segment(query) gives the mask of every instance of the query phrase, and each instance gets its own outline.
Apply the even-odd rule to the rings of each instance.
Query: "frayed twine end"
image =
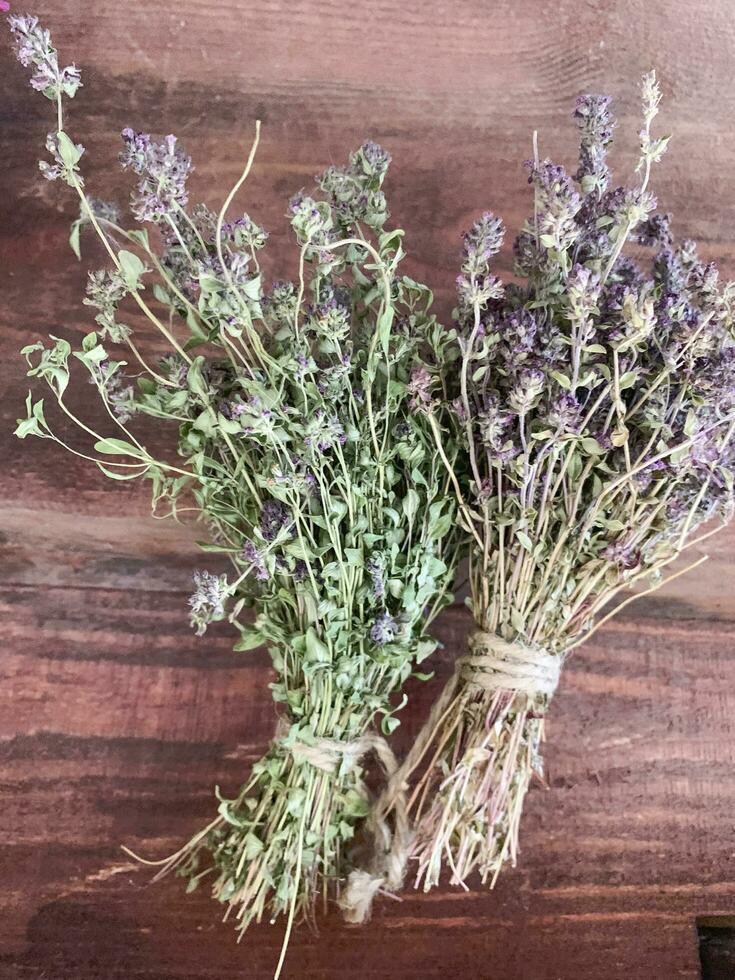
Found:
[[[353,870],[348,877],[347,884],[338,901],[338,905],[342,911],[344,920],[352,924],[361,924],[370,920],[373,900],[384,884],[385,879],[381,876],[373,875],[365,870]]]

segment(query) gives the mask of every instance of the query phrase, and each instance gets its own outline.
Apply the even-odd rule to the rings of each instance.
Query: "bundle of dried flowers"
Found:
[[[535,210],[513,245],[519,283],[504,285],[490,272],[490,262],[501,246],[503,226],[492,214],[485,214],[466,236],[456,318],[461,367],[453,397],[450,441],[460,440],[467,467],[456,474],[461,514],[470,531],[471,608],[475,627],[463,656],[415,744],[376,808],[383,816],[416,771],[408,808],[416,831],[409,854],[417,863],[416,886],[430,889],[446,866],[454,883],[461,885],[474,869],[492,885],[506,860],[516,861],[522,803],[533,773],[542,774],[541,746],[545,718],[565,657],[616,611],[599,614],[621,592],[648,578],[647,594],[663,582],[661,570],[722,526],[732,515],[735,411],[734,283],[720,287],[715,266],[701,262],[691,241],[674,246],[668,215],[657,213],[648,175],[668,142],[650,135],[661,94],[653,72],[642,83],[643,121],[637,179],[633,187],[611,187],[606,155],[614,125],[608,97],[584,96],[573,113],[581,133],[580,165],[572,179],[561,166],[537,158],[527,163]],[[621,255],[626,242],[636,246],[634,256]],[[697,529],[712,519],[717,524],[696,536]]]
[[[265,914],[272,916],[310,916],[317,896],[337,893],[347,845],[369,808],[362,756],[375,750],[390,778],[369,823],[380,836],[373,866],[353,874],[341,901],[349,919],[363,919],[379,886],[398,887],[407,857],[418,859],[417,886],[435,886],[445,864],[458,884],[474,870],[493,883],[506,860],[516,860],[521,809],[531,776],[540,771],[544,719],[566,656],[614,613],[602,611],[620,592],[650,578],[649,592],[663,582],[662,569],[717,529],[732,513],[735,415],[734,285],[720,286],[715,268],[700,261],[692,242],[676,245],[647,183],[668,142],[650,135],[661,95],[653,73],[644,77],[638,177],[633,187],[611,187],[607,156],[614,126],[608,97],[584,96],[574,110],[582,142],[575,176],[537,155],[528,165],[535,211],[514,243],[518,282],[504,285],[490,270],[504,234],[500,220],[485,213],[466,236],[455,328],[446,332],[435,321],[430,290],[399,273],[402,231],[383,231],[388,214],[382,186],[390,158],[372,142],[320,177],[317,199],[300,193],[290,201],[290,219],[300,247],[299,281],[264,288],[257,257],[268,236],[250,217],[225,218],[252,165],[258,134],[243,174],[218,213],[187,205],[191,162],[172,135],[161,142],[125,129],[122,165],[137,175],[132,215],[157,227],[163,248],[155,249],[145,229],[126,230],[115,207],[87,197],[78,165],[84,151],[63,130],[63,101],[81,85],[76,67],[60,68],[51,40],[33,17],[10,18],[20,61],[32,70],[31,83],[58,107],[43,174],[71,185],[82,204],[70,241],[79,256],[81,229],[92,225],[110,257],[110,268],[90,273],[86,302],[97,310],[97,327],[75,351],[65,339],[25,348],[31,375],[46,380],[61,411],[94,441],[95,456],[64,443],[45,420],[43,401],[29,397],[17,434],[52,439],[117,479],[150,479],[154,509],[178,516],[185,500],[208,528],[208,550],[228,556],[235,576],[198,572],[190,617],[198,633],[225,617],[239,629],[241,651],[267,642],[278,677],[271,689],[282,710],[277,736],[235,800],[221,799],[217,817],[162,866],[188,875],[191,887],[212,875],[214,895],[234,911],[241,931]],[[461,533],[467,534],[474,632],[416,743],[397,772],[387,743],[370,727],[379,715],[386,735],[397,725],[394,694],[435,645],[425,631],[447,600]],[[117,433],[107,436],[74,416],[64,397],[75,361],[87,372]],[[153,457],[128,426],[139,415],[176,423],[180,466]],[[166,340],[171,353],[149,365],[119,311],[129,299]],[[107,346],[126,347],[136,362],[135,385]],[[256,612],[254,625],[239,618],[246,607]],[[393,811],[394,841],[385,821]]]
[[[138,178],[130,209],[137,221],[155,224],[163,247],[158,252],[145,229],[128,230],[115,207],[88,198],[78,166],[84,150],[64,129],[64,97],[73,97],[81,84],[77,67],[61,68],[50,38],[34,17],[10,17],[19,60],[33,72],[30,83],[56,105],[57,123],[46,144],[52,159],[39,164],[47,180],[64,180],[77,194],[82,208],[70,241],[79,256],[81,229],[92,226],[109,256],[109,268],[91,272],[85,302],[95,308],[97,328],[75,349],[63,338],[25,348],[30,376],[46,381],[58,407],[94,445],[85,451],[65,443],[47,421],[43,401],[27,396],[27,416],[18,423],[17,436],[47,438],[97,465],[109,478],[150,480],[154,511],[174,516],[192,509],[209,531],[205,550],[227,556],[234,570],[232,577],[201,571],[191,601],[191,623],[201,635],[212,621],[226,618],[240,630],[239,651],[268,643],[277,678],[270,688],[281,710],[278,734],[235,799],[220,799],[218,816],[161,868],[177,867],[194,885],[209,876],[216,897],[234,911],[240,931],[262,917],[311,915],[317,896],[333,894],[339,885],[343,852],[368,807],[362,756],[375,749],[389,769],[392,756],[370,726],[377,715],[386,734],[397,725],[395,693],[436,646],[426,630],[449,597],[458,537],[448,474],[434,447],[431,419],[415,408],[430,401],[433,380],[420,365],[423,349],[443,344],[428,289],[399,273],[402,231],[383,231],[388,214],[382,186],[390,158],[377,144],[365,143],[342,168],[332,167],[319,178],[319,200],[300,192],[289,202],[289,216],[300,247],[300,280],[264,287],[257,257],[268,236],[247,214],[232,221],[225,217],[254,160],[257,136],[244,172],[218,213],[188,203],[191,162],[172,135],[159,142],[145,134],[124,130],[121,164]],[[75,363],[98,390],[109,435],[75,416],[65,397]],[[152,456],[129,424],[142,415],[165,422],[180,459],[174,464]],[[169,354],[149,364],[121,309],[130,300],[171,347]],[[135,379],[115,349],[132,355]],[[246,607],[255,610],[254,624],[240,620]]]

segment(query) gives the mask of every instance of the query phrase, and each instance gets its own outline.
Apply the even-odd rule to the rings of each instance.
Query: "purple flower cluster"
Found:
[[[383,612],[376,619],[370,631],[370,638],[375,645],[381,647],[394,642],[399,631],[399,626],[396,620],[387,612]]]
[[[159,359],[159,369],[163,376],[173,383],[176,387],[181,387],[185,385],[188,371],[188,365],[179,354],[168,354]]]
[[[141,179],[132,201],[132,210],[137,220],[157,222],[174,215],[179,208],[184,208],[188,201],[186,182],[192,169],[191,158],[177,147],[177,138],[170,134],[160,143],[154,142],[149,135],[127,128],[121,133],[125,146],[120,156],[121,163],[124,169],[132,169]]]
[[[638,567],[641,562],[641,550],[630,540],[630,536],[625,536],[615,540],[605,547],[602,553],[602,557],[614,564],[621,570],[628,571]]]
[[[34,69],[30,81],[31,86],[51,100],[55,100],[64,95],[73,98],[82,83],[79,70],[73,64],[64,68],[59,67],[57,52],[52,45],[49,31],[40,27],[37,18],[28,16],[10,16],[8,20],[15,45],[17,58],[24,67]]]
[[[76,164],[71,164],[63,157],[59,135],[55,133],[49,133],[46,140],[46,148],[53,160],[53,165],[43,160],[39,162],[39,169],[46,180],[53,181],[62,178],[69,184],[74,178],[80,187],[84,186],[83,178],[77,174],[72,179],[72,172],[76,170]],[[84,147],[80,144],[72,144],[76,160],[84,153]]]
[[[386,199],[381,187],[391,159],[388,153],[375,142],[368,141],[352,154],[346,167],[329,167],[317,180],[321,189],[327,196],[336,220],[346,233],[359,222],[379,232],[388,217]]]
[[[255,223],[249,215],[246,214],[232,222],[223,224],[221,234],[223,243],[232,244],[239,249],[248,249],[251,253],[265,247],[269,236],[267,231]]]
[[[510,312],[504,316],[498,325],[500,347],[497,353],[511,363],[519,364],[529,358],[537,349],[538,320],[532,311],[525,308],[521,308]]]
[[[329,248],[329,245],[338,240],[338,235],[334,227],[330,208],[322,202],[318,203],[302,191],[293,196],[288,203],[291,216],[291,223],[300,244],[308,246],[306,254],[310,258],[315,258],[319,264],[321,271],[325,273],[339,266],[342,261],[336,250]]]
[[[191,623],[199,636],[204,634],[209,623],[224,618],[225,612],[225,602],[228,592],[226,575],[217,576],[205,571],[196,571],[194,575],[195,590],[189,600]]]
[[[458,317],[468,394],[453,401],[460,423],[472,422],[479,459],[488,462],[488,479],[473,473],[476,494],[499,492],[494,468],[501,469],[500,485],[506,506],[535,506],[554,484],[532,484],[559,445],[577,447],[579,471],[599,458],[592,487],[634,468],[634,492],[655,494],[667,486],[666,518],[670,526],[678,513],[688,529],[731,504],[735,393],[735,286],[721,286],[715,266],[701,261],[692,242],[673,244],[670,215],[655,212],[656,200],[647,188],[648,165],[661,154],[663,144],[642,136],[639,172],[646,175],[635,187],[611,187],[606,157],[614,126],[608,97],[586,96],[576,102],[575,117],[580,130],[579,191],[563,168],[548,160],[529,165],[536,210],[515,243],[516,270],[523,281],[500,289],[476,319],[462,306],[469,298],[474,275],[491,274],[483,262],[497,251],[500,225],[486,214],[466,238]],[[609,542],[597,554],[623,571],[647,560],[640,542],[628,537]],[[650,264],[620,254],[627,239],[655,251]],[[658,95],[649,78],[644,112],[655,113]],[[467,339],[467,326],[474,324],[472,346]]]
[[[293,520],[291,512],[287,506],[280,501],[271,499],[265,502],[262,509],[260,523],[260,531],[265,542],[273,542],[281,530],[292,526]]]
[[[431,375],[425,367],[421,366],[413,369],[407,387],[407,392],[409,396],[409,404],[412,410],[425,412],[429,410],[433,403],[432,391],[434,386],[434,380]]]
[[[308,323],[309,330],[318,338],[324,338],[342,343],[350,337],[352,326],[351,308],[342,296],[332,296],[327,300],[316,305],[310,312]]]
[[[501,281],[489,272],[490,259],[500,250],[504,235],[504,227],[502,221],[490,212],[485,212],[463,237],[463,258],[461,274],[456,281],[460,306],[467,314],[476,309],[484,309],[489,300],[501,298],[503,291]]]
[[[386,591],[385,575],[386,571],[386,556],[381,553],[373,553],[366,563],[366,569],[371,578],[372,584],[372,594],[375,599],[380,600],[384,599]]]
[[[612,141],[612,135],[615,124],[610,109],[611,98],[607,96],[587,94],[577,100],[574,112],[574,118],[580,130],[580,153],[579,168],[574,178],[581,184],[583,192],[587,194],[594,190],[601,194],[607,189],[610,173],[606,163],[607,149]]]
[[[242,551],[242,560],[249,566],[257,581],[266,581],[270,578],[270,574],[266,565],[265,555],[263,550],[258,548],[251,540],[245,542]]]
[[[297,306],[297,290],[292,282],[277,281],[272,284],[270,291],[264,297],[262,303],[263,312],[271,326],[276,327],[292,323],[294,318]]]
[[[541,246],[556,253],[565,252],[575,244],[581,233],[576,218],[582,204],[582,199],[575,189],[571,179],[564,168],[547,159],[536,165],[530,160],[526,165],[529,170],[529,182],[534,186],[537,200],[537,212],[535,224],[535,232]]]
[[[120,423],[126,424],[136,412],[135,394],[133,386],[125,383],[120,364],[105,360],[96,364],[90,379],[91,383],[99,386],[113,413]]]
[[[478,413],[476,420],[477,429],[481,442],[490,450],[494,462],[507,462],[516,456],[519,451],[510,435],[513,418],[512,413],[500,407],[500,401],[497,394],[491,394],[485,397],[483,409]]]
[[[565,393],[559,395],[548,404],[546,419],[558,432],[567,432],[574,433],[578,431],[582,416],[582,408],[578,401],[573,395]]]
[[[308,420],[305,425],[303,442],[311,454],[326,452],[346,442],[346,434],[342,424],[336,416],[327,414],[323,409],[317,409]]]
[[[122,343],[129,337],[131,332],[128,326],[117,322],[116,317],[119,304],[127,294],[128,290],[126,285],[118,271],[98,270],[89,273],[85,296],[83,303],[99,310],[94,320],[100,328],[99,332],[103,338],[108,337],[115,343]]]

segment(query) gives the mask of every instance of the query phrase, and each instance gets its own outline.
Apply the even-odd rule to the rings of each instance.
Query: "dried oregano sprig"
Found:
[[[454,500],[445,466],[436,453],[430,418],[422,411],[438,384],[421,364],[426,352],[447,349],[432,312],[429,289],[399,274],[402,231],[383,231],[388,214],[382,186],[390,158],[376,143],[365,143],[343,168],[332,167],[319,180],[321,200],[299,193],[288,206],[300,250],[300,279],[264,289],[257,257],[268,236],[248,215],[228,221],[226,212],[252,166],[257,136],[242,176],[217,215],[202,205],[188,210],[189,159],[172,135],[160,142],[127,129],[120,162],[138,178],[131,209],[137,220],[156,224],[164,246],[158,255],[145,229],[126,230],[115,208],[87,197],[78,166],[83,151],[64,131],[62,95],[73,96],[80,83],[77,69],[60,69],[49,36],[32,17],[10,18],[20,60],[35,71],[34,85],[57,105],[57,126],[46,142],[54,162],[40,167],[47,179],[62,179],[77,192],[82,209],[70,241],[78,256],[81,228],[92,225],[109,255],[110,267],[90,273],[86,302],[97,310],[97,327],[75,351],[66,340],[26,347],[30,375],[46,380],[59,408],[95,445],[85,452],[65,443],[46,420],[43,402],[30,395],[16,434],[52,439],[115,479],[150,479],[154,512],[161,516],[194,512],[208,530],[207,550],[228,556],[233,576],[197,573],[190,619],[200,635],[211,621],[227,618],[240,631],[239,651],[268,643],[277,678],[271,687],[280,709],[279,733],[235,800],[221,799],[217,818],[163,865],[190,877],[190,888],[210,876],[214,895],[234,912],[239,930],[265,915],[310,915],[316,898],[338,891],[345,848],[369,806],[361,758],[373,747],[390,766],[384,744],[369,732],[376,715],[387,734],[398,724],[394,694],[437,645],[426,630],[449,597],[458,540]],[[76,417],[64,398],[75,361],[87,372],[117,433],[111,437]],[[128,426],[141,415],[175,424],[178,464],[153,457]],[[166,341],[171,352],[149,365],[121,308],[131,300]],[[109,345],[127,346],[136,363],[137,377],[125,375],[126,363]],[[254,626],[240,620],[246,607],[255,610]],[[452,444],[444,451],[453,463],[457,452]]]
[[[490,261],[500,248],[504,228],[495,216],[486,213],[466,235],[456,317],[461,355],[449,441],[462,440],[470,475],[457,474],[461,511],[473,530],[470,555],[471,609],[476,627],[469,648],[377,810],[390,810],[394,789],[425,763],[408,805],[417,830],[411,854],[418,862],[416,885],[435,886],[445,865],[460,885],[474,869],[492,884],[507,858],[515,862],[522,802],[532,774],[543,772],[540,752],[544,719],[565,656],[613,613],[598,615],[619,592],[649,578],[651,591],[662,583],[661,570],[732,516],[735,408],[734,284],[719,286],[715,266],[701,262],[691,241],[674,246],[667,215],[658,213],[648,185],[651,166],[662,155],[667,141],[650,136],[661,95],[653,72],[642,80],[643,115],[637,183],[611,189],[606,154],[613,127],[608,97],[580,97],[574,114],[581,131],[580,163],[574,179],[548,159],[528,162],[535,210],[514,245],[519,284],[502,285],[490,272]],[[652,264],[639,247],[631,257],[620,254],[628,242],[654,250]],[[696,529],[713,518],[718,525],[696,537]]]

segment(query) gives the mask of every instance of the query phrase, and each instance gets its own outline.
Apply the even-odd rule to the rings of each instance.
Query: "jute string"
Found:
[[[468,654],[457,661],[452,675],[434,704],[426,721],[400,767],[395,766],[391,774],[386,766],[388,780],[385,788],[372,810],[369,820],[376,842],[375,854],[369,870],[353,870],[339,902],[347,922],[360,923],[369,920],[373,898],[383,888],[392,891],[398,890],[402,885],[413,839],[407,812],[408,780],[420,762],[433,739],[435,731],[452,705],[458,689],[520,692],[530,696],[552,696],[558,683],[563,658],[541,649],[510,641],[478,629],[468,637]],[[395,816],[392,834],[386,816],[392,812]]]
[[[376,752],[389,776],[395,769],[397,764],[394,756],[384,739],[372,734],[366,734],[350,742],[344,742],[327,738],[315,738],[313,742],[307,742],[296,740],[287,744],[294,759],[307,762],[316,768],[332,775],[339,770],[350,771],[366,753],[372,750]],[[385,753],[385,749],[392,756],[392,762]]]
[[[374,896],[382,887],[393,892],[401,888],[409,846],[409,827],[405,793],[398,793],[394,802],[392,827],[383,816],[375,820],[378,811],[372,807],[367,822],[367,829],[374,842],[374,853],[370,872],[357,870],[351,872],[345,889],[339,900],[346,922],[362,922],[368,917]],[[372,751],[377,757],[384,771],[388,785],[398,770],[397,760],[386,739],[374,732],[368,732],[350,742],[318,737],[311,741],[284,741],[288,730],[287,723],[280,722],[276,734],[290,751],[294,759],[305,761],[321,771],[332,774],[353,768],[363,756]]]

